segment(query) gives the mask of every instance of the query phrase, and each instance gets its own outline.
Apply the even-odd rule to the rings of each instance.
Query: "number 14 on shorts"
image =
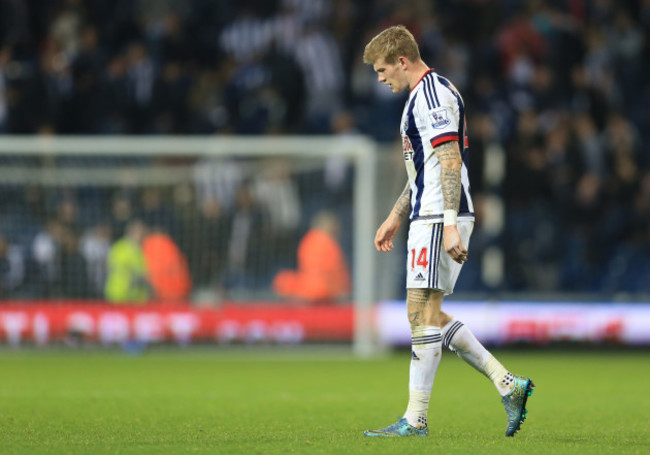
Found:
[[[420,250],[419,254],[416,253],[416,249],[411,249],[411,269],[415,269],[415,265],[421,266],[425,269],[429,266],[428,257],[428,249],[425,247]],[[417,254],[417,263],[416,260],[416,256]]]

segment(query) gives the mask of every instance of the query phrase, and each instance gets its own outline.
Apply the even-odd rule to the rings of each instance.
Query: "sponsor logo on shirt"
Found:
[[[403,152],[404,160],[409,161],[413,159],[413,153],[414,153],[412,145],[407,135],[404,135],[402,138],[403,148]]]

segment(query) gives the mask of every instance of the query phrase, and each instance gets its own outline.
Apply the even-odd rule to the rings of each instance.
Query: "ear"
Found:
[[[402,56],[400,56],[399,58],[398,56],[398,61],[402,69],[403,70],[407,70],[409,65],[409,61],[406,57]]]

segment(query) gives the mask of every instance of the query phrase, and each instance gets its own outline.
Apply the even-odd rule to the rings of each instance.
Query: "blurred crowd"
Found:
[[[459,87],[467,107],[473,189],[477,201],[478,223],[472,245],[474,257],[495,246],[505,253],[505,276],[496,284],[482,281],[478,261],[468,263],[467,279],[461,280],[461,290],[650,292],[650,64],[650,0],[239,0],[0,0],[0,134],[366,134],[383,144],[396,144],[404,96],[394,96],[362,61],[363,46],[380,30],[394,24],[406,24],[421,44],[422,59]],[[494,197],[502,201],[505,220],[501,229],[481,229],[486,211],[495,210]],[[13,255],[0,244],[3,269]]]
[[[49,174],[57,177],[55,184],[0,184],[0,299],[105,299],[114,303],[179,302],[215,304],[224,299],[240,300],[285,298],[307,302],[335,301],[349,297],[350,293],[346,251],[350,252],[352,199],[351,185],[334,187],[326,182],[327,170],[321,165],[296,170],[280,157],[238,161],[234,158],[200,158],[184,156],[169,158],[155,164],[167,173],[176,172],[185,175],[181,181],[120,183],[138,165],[148,174],[154,164],[143,158],[63,157],[73,163],[83,159],[89,172],[113,173],[107,184],[65,183],[65,166]],[[275,275],[282,276],[275,287]],[[9,159],[22,160],[13,154]]]

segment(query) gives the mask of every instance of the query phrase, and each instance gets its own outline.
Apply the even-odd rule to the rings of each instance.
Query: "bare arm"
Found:
[[[392,213],[402,219],[409,213],[410,207],[410,199],[411,193],[408,180],[402,192],[393,206]]]
[[[402,220],[408,215],[410,208],[410,197],[411,193],[408,181],[407,182],[404,189],[398,198],[388,216],[378,230],[374,242],[378,251],[387,252],[393,249],[393,245],[392,240],[400,228]]]
[[[457,141],[449,141],[435,147],[434,151],[441,164],[441,183],[444,201],[444,210],[453,210],[458,211],[460,201],[461,183],[461,170],[462,162]]]
[[[441,164],[441,185],[442,189],[444,210],[449,211],[457,212],[459,208],[461,191],[461,173],[462,161],[458,144],[456,141],[449,141],[439,145],[433,149]],[[467,260],[467,250],[463,247],[457,227],[454,221],[454,225],[445,223],[443,239],[445,250],[455,261],[461,264]]]

